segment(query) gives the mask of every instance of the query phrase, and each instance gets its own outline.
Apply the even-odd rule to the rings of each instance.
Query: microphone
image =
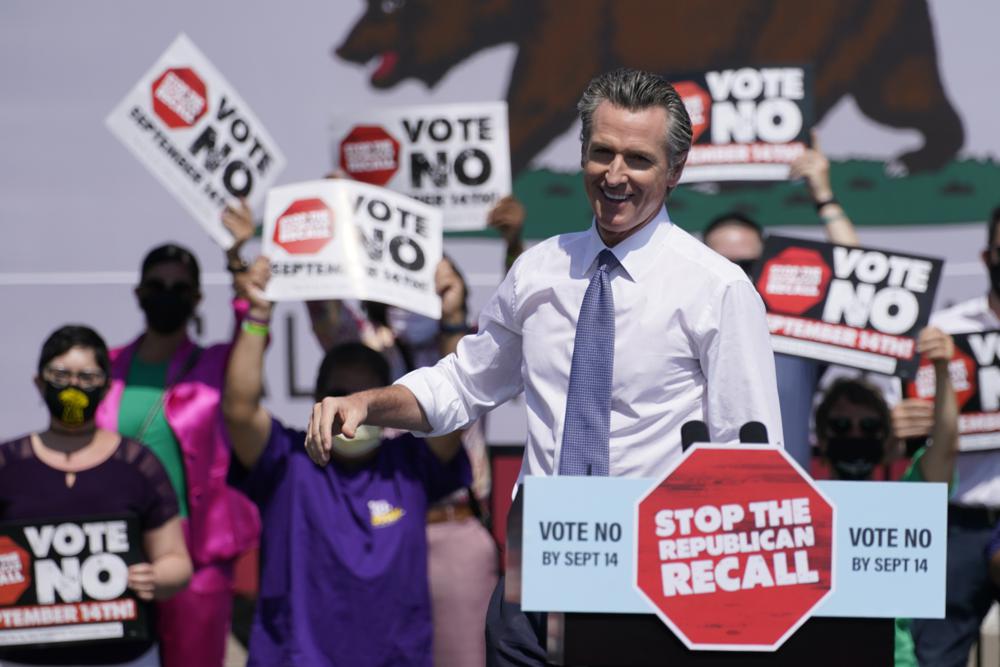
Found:
[[[769,441],[766,427],[761,422],[755,421],[751,421],[744,424],[739,431],[739,442],[747,444],[768,444]]]
[[[681,439],[682,451],[687,451],[691,445],[697,442],[709,442],[710,440],[707,426],[704,421],[696,420],[692,420],[683,424],[681,428]]]

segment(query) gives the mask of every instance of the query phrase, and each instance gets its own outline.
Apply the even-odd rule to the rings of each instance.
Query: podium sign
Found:
[[[524,484],[523,537],[521,547],[521,607],[527,611],[665,614],[635,584],[642,575],[637,567],[642,540],[641,501],[661,486],[660,480],[580,477],[527,477]],[[814,497],[824,497],[834,509],[828,594],[812,609],[799,608],[786,628],[792,630],[810,615],[827,617],[912,618],[942,618],[944,613],[947,494],[946,484],[930,483],[816,481],[816,496],[807,495],[811,520]],[[671,628],[691,648],[708,648],[708,643],[697,640],[703,627],[730,625],[723,617],[733,600],[751,593],[762,595],[767,587],[746,580],[745,566],[740,590],[730,591],[716,585],[716,590],[699,594],[711,611],[694,618],[702,627],[690,627],[672,618]],[[770,551],[770,576],[786,581],[796,573],[796,556],[786,557],[786,567],[779,572],[774,555],[794,552],[795,530],[791,526],[792,549]],[[731,646],[731,650],[774,650],[781,644],[743,637]],[[737,503],[721,502],[718,484],[694,492],[701,506]],[[784,604],[763,598],[744,614],[767,617],[771,605]],[[761,472],[760,467],[742,467],[743,480],[730,481],[728,487],[744,486]],[[813,555],[801,572],[822,571],[822,558]],[[701,444],[686,452],[681,464],[709,447]],[[732,534],[755,522],[753,509],[748,522],[734,522]],[[699,565],[699,587],[706,587],[705,565]],[[657,543],[655,574],[663,576]],[[820,544],[819,526],[813,525],[814,543]],[[741,444],[733,449],[747,450],[755,447]],[[713,650],[727,648],[712,641]],[[747,562],[752,550],[740,555]],[[742,583],[755,584],[744,591]],[[777,545],[777,535],[767,537]],[[696,506],[689,501],[682,510]],[[789,507],[794,522],[794,504]],[[675,541],[674,554],[681,553]],[[772,588],[794,588],[792,584]]]

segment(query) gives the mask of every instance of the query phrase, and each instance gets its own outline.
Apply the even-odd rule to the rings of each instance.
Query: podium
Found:
[[[846,618],[811,618],[774,653],[738,651],[691,651],[655,616],[648,614],[548,614],[550,640],[548,649],[550,660],[556,664],[610,667],[728,667],[765,665],[769,667],[891,667],[894,656],[894,622],[890,619]]]

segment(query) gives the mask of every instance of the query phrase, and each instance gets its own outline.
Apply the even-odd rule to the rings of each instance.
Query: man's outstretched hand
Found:
[[[314,405],[307,429],[305,448],[312,461],[317,465],[324,466],[329,463],[334,436],[341,434],[349,438],[353,438],[358,427],[363,424],[368,414],[368,405],[363,393],[339,397],[327,397]]]

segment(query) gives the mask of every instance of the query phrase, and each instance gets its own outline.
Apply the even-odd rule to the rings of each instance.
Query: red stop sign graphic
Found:
[[[296,200],[277,219],[273,237],[273,241],[291,254],[313,254],[319,252],[333,237],[333,226],[334,216],[332,210],[319,198]]]
[[[801,315],[821,301],[826,293],[832,274],[831,269],[817,250],[790,246],[765,263],[757,284],[757,289],[771,311],[788,314]]]
[[[957,407],[961,410],[977,391],[977,365],[973,358],[956,346],[953,357],[949,363],[949,373],[956,396]],[[936,378],[933,362],[922,358],[913,382],[907,383],[906,392],[909,397],[930,400],[934,399]]]
[[[767,445],[699,445],[689,450],[679,464],[638,504],[636,585],[663,620],[690,649],[771,651],[777,649],[807,618],[832,589],[834,507],[780,448]]]
[[[31,584],[31,560],[28,553],[7,536],[0,536],[0,606],[14,604]]]
[[[356,180],[380,186],[386,185],[396,173],[399,167],[400,143],[380,126],[355,126],[341,142],[339,160],[340,167]]]
[[[692,143],[697,142],[700,136],[710,124],[712,101],[710,95],[696,83],[689,81],[683,81],[673,84],[675,89],[683,102],[690,118],[692,130]]]
[[[153,83],[151,88],[153,109],[159,118],[170,128],[184,128],[193,126],[206,113],[208,106],[208,98],[205,84],[191,68],[170,68],[165,71]]]

